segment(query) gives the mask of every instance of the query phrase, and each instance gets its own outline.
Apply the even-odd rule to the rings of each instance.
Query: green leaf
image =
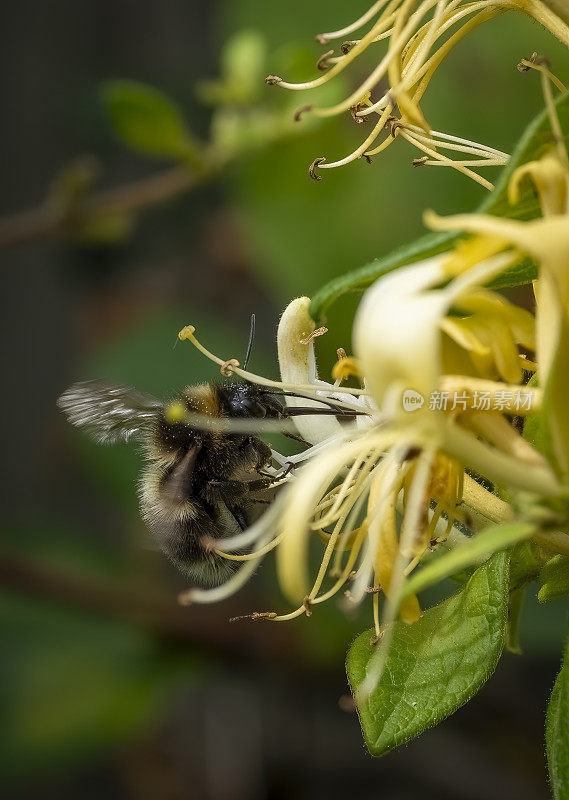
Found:
[[[569,556],[561,555],[557,555],[548,561],[541,571],[539,579],[542,584],[537,596],[540,603],[544,603],[562,596],[569,595]]]
[[[377,687],[358,710],[365,742],[371,754],[379,756],[415,737],[428,728],[437,724],[467,702],[480,688],[494,670],[504,646],[507,617],[509,578],[509,559],[507,553],[499,553],[477,569],[463,589],[445,601],[427,610],[417,622],[410,626],[398,620],[385,666]],[[352,645],[347,658],[347,674],[354,693],[365,677],[367,668],[375,652],[375,646],[369,642],[374,630],[362,633]]]
[[[223,48],[221,60],[222,80],[204,81],[198,85],[198,96],[206,103],[213,105],[233,104],[240,105],[246,105],[251,104],[258,100],[264,87],[263,79],[265,70],[267,50],[265,38],[257,30],[241,30],[234,34]]]
[[[196,144],[187,128],[179,108],[162,92],[152,87],[134,81],[117,80],[104,83],[101,90],[103,102],[108,112],[116,133],[128,146],[147,154],[189,160],[195,159],[197,154]]]
[[[567,370],[556,368],[555,363],[563,353],[563,345],[566,341],[560,330],[561,342],[556,354],[554,364],[550,372],[552,377],[544,391],[541,407],[539,411],[527,415],[524,422],[523,433],[523,438],[539,451],[552,465],[556,465],[555,444],[551,425],[552,399],[559,399],[560,395],[559,386],[555,383],[564,382]],[[539,387],[537,372],[528,380],[528,387]],[[566,417],[566,402],[562,401],[562,414]]]
[[[510,652],[517,655],[521,655],[522,651],[520,641],[520,626],[523,606],[527,589],[527,585],[518,588],[511,592],[506,635],[506,649]]]
[[[543,391],[543,397],[540,411],[526,416],[522,435],[556,468],[561,479],[566,482],[569,457],[569,422],[567,414],[567,393],[568,387],[566,366],[569,361],[569,326],[564,317],[558,323],[556,348]],[[538,386],[537,373],[528,382],[528,386]]]
[[[69,225],[65,232],[68,238],[73,242],[88,246],[114,246],[123,242],[132,235],[135,223],[134,215],[126,213],[98,213]]]
[[[71,212],[76,204],[80,201],[91,191],[99,173],[99,165],[96,159],[91,156],[80,156],[64,166],[55,176],[51,183],[46,201],[50,208],[56,212],[62,214]]]
[[[557,678],[551,695],[547,713],[546,728],[546,746],[549,774],[555,800],[569,800],[569,669],[566,650],[563,663]]]
[[[403,597],[418,593],[484,558],[488,558],[493,553],[499,550],[505,549],[518,542],[531,536],[535,531],[535,525],[520,522],[491,526],[473,537],[466,543],[445,554],[414,574],[404,585]]]
[[[317,292],[311,302],[310,313],[314,320],[321,321],[330,305],[347,292],[363,290],[384,274],[401,266],[413,263],[449,250],[460,237],[455,233],[428,233],[413,242],[402,246],[383,258],[336,278]],[[529,124],[518,143],[507,165],[503,169],[492,193],[485,198],[476,212],[515,219],[525,220],[535,218],[539,212],[539,202],[528,181],[516,206],[509,205],[507,190],[512,174],[520,165],[539,157],[552,140],[547,112],[543,111]],[[528,283],[537,276],[536,264],[525,256],[489,284],[494,288],[506,288]],[[562,129],[569,132],[569,93],[565,93],[555,100]]]

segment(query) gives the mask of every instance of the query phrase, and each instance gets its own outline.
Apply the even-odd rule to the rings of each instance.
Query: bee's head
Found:
[[[285,408],[274,395],[263,391],[263,388],[252,384],[236,384],[222,387],[219,392],[226,411],[231,417],[281,419],[286,417],[287,413]]]

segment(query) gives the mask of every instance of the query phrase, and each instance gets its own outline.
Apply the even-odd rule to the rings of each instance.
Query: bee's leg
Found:
[[[249,525],[243,509],[233,506],[227,508],[237,523],[241,531],[245,531]]]
[[[227,505],[231,505],[245,498],[251,492],[257,492],[269,488],[272,482],[270,479],[263,479],[255,481],[223,480],[213,479],[207,482],[205,489],[205,497],[208,502],[213,503],[221,501]]]
[[[271,448],[260,440],[253,436],[248,436],[243,443],[242,448],[248,461],[256,466],[258,469],[269,463],[271,456]]]
[[[263,393],[263,404],[268,410],[272,412],[272,416],[277,419],[281,419],[287,415],[286,408],[282,405],[280,401],[274,397],[269,393]]]
[[[274,480],[281,480],[288,476],[296,467],[295,462],[289,461],[283,466],[283,470],[275,476]]]
[[[262,475],[270,479],[272,483],[278,482],[286,477],[295,469],[296,465],[295,462],[287,461],[280,472],[276,472],[275,474],[271,474],[262,470],[261,468],[257,469],[258,474]]]

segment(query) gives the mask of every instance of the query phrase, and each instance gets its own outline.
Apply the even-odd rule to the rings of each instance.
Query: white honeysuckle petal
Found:
[[[309,524],[319,499],[342,468],[358,455],[367,446],[360,441],[343,443],[316,456],[303,467],[291,490],[288,503],[284,511],[281,521],[283,538],[277,552],[277,571],[280,584],[285,595],[293,602],[301,602],[308,593],[309,588],[308,565],[308,541],[310,533]]]
[[[382,411],[389,416],[398,416],[414,423],[421,419],[433,430],[438,416],[429,410],[428,398],[438,387],[438,381],[441,371],[441,323],[450,307],[462,294],[479,285],[507,267],[513,257],[505,252],[487,259],[461,274],[442,289],[432,289],[446,279],[443,266],[447,258],[445,254],[402,268],[381,278],[366,292],[357,312],[354,327],[354,348],[373,396]],[[409,407],[403,409],[403,392],[417,392],[425,401],[410,412]]]
[[[314,510],[320,498],[346,466],[350,466],[359,455],[368,453],[375,448],[386,450],[393,444],[398,435],[396,431],[390,430],[371,431],[351,441],[347,439],[327,449],[309,461],[299,472],[298,477],[291,486],[286,507],[282,516],[281,529],[283,538],[277,552],[277,570],[279,582],[286,596],[294,602],[301,602],[308,593],[309,588],[308,565],[308,545],[311,532],[309,524],[314,515]]]
[[[425,397],[436,387],[440,361],[440,339],[438,323],[446,304],[446,298],[439,292],[425,290],[440,283],[444,277],[442,266],[444,255],[402,268],[379,279],[366,291],[357,311],[353,329],[354,350],[361,363],[363,372],[372,395],[382,411],[390,416],[402,413],[401,396],[403,391],[412,390]],[[425,406],[412,415],[424,413]]]
[[[292,301],[285,310],[279,323],[277,337],[279,367],[283,384],[316,384],[317,372],[313,346],[302,341],[307,339],[314,330],[314,323],[309,314],[310,298],[301,297]],[[316,444],[336,434],[342,433],[342,427],[334,416],[293,417],[294,423],[301,436],[312,444]],[[288,407],[308,406],[318,408],[325,408],[323,404],[314,400],[286,397],[286,403]],[[323,392],[324,397],[329,394]]]

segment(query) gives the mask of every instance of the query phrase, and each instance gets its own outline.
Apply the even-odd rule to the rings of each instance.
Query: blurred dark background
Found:
[[[216,369],[187,344],[175,345],[177,330],[191,322],[210,349],[224,357],[243,356],[251,312],[257,315],[258,333],[252,368],[276,377],[275,331],[280,311],[294,295],[312,293],[330,278],[382,254],[422,232],[421,213],[428,206],[442,213],[475,208],[484,190],[445,170],[411,170],[412,150],[401,141],[370,166],[361,161],[311,182],[306,167],[316,156],[340,157],[358,145],[362,131],[347,118],[282,135],[244,128],[245,152],[213,180],[138,215],[114,236],[36,235],[2,250],[4,375],[3,406],[3,539],[0,549],[2,663],[0,669],[3,720],[0,756],[8,795],[15,800],[106,797],[133,800],[198,800],[368,797],[473,800],[548,798],[543,747],[544,710],[557,668],[567,620],[564,602],[539,609],[530,597],[525,610],[521,658],[506,653],[492,681],[465,709],[403,750],[378,761],[364,753],[357,720],[339,699],[347,692],[343,661],[351,639],[371,622],[368,608],[352,620],[331,604],[308,618],[280,626],[227,623],[230,616],[266,608],[284,609],[269,558],[247,589],[219,606],[180,609],[175,600],[185,582],[154,549],[137,513],[135,486],[140,457],[128,447],[97,448],[67,428],[54,405],[63,388],[78,378],[105,377],[166,396],[187,383],[217,379]],[[108,0],[24,0],[4,5],[0,47],[3,119],[1,212],[4,216],[39,206],[58,172],[86,153],[99,163],[98,188],[121,186],[157,174],[170,165],[135,154],[117,141],[99,100],[99,85],[109,78],[135,79],[160,88],[180,105],[193,132],[207,140],[213,109],[199,102],[199,83],[218,78],[225,45],[238,31],[251,31],[264,54],[254,106],[277,114],[308,101],[262,85],[262,74],[288,69],[297,77],[312,76],[319,50],[312,35],[344,25],[366,8],[366,2],[289,0],[286,5],[255,0],[182,1]],[[509,14],[468,37],[440,71],[423,105],[433,127],[510,150],[525,125],[542,107],[538,80],[515,70],[516,61],[536,50],[549,56],[562,80],[569,78],[567,55],[532,22]],[[350,321],[358,298],[350,298],[331,311],[321,350],[322,372],[328,372],[337,346],[349,347]]]

